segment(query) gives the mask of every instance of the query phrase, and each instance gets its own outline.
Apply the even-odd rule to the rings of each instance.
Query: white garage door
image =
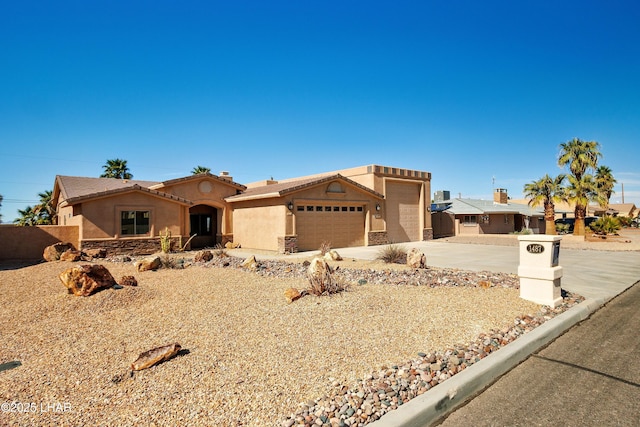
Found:
[[[387,182],[386,187],[386,211],[387,229],[389,241],[393,243],[422,240],[420,225],[420,199],[421,185],[419,184],[392,182]]]
[[[359,246],[364,246],[365,218],[363,205],[332,205],[319,203],[317,204],[306,204],[296,206],[295,214],[296,218],[296,230],[298,238],[298,250],[318,250],[323,241],[330,242],[332,248]]]

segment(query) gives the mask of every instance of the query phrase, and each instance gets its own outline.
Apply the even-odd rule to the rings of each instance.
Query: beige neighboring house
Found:
[[[433,239],[429,200],[431,175],[427,172],[375,165],[369,165],[310,176],[279,181],[271,180],[245,185],[237,183],[225,171],[218,176],[207,173],[162,182],[63,176],[56,176],[52,200],[57,207],[58,224],[62,226],[78,225],[80,249],[105,248],[111,253],[151,253],[159,251],[159,237],[169,232],[174,240],[185,244],[192,235],[189,247],[195,249],[233,242],[245,248],[277,251],[282,253],[318,249],[322,242],[327,241],[335,248]]]
[[[533,208],[526,204],[516,203],[509,199],[507,189],[495,189],[493,200],[471,199],[460,198],[439,200],[438,193],[434,199],[433,229],[436,237],[444,237],[456,235],[505,234],[522,231],[524,229],[529,229],[536,234],[544,234],[546,229],[543,210],[537,207]],[[449,194],[449,192],[437,192],[442,193]]]
[[[602,216],[606,214],[614,216],[622,216],[632,218],[638,217],[638,210],[634,203],[610,203],[606,209],[596,205],[589,205],[589,214],[596,216]]]

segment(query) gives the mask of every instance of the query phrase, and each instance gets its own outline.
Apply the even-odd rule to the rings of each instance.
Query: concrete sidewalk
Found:
[[[640,366],[636,355],[640,351],[638,309],[635,310],[635,327],[615,320],[606,325],[609,315],[601,315],[605,323],[600,334],[595,334],[604,342],[581,346],[579,338],[564,345],[563,349],[530,357],[580,322],[588,318],[606,303],[629,288],[640,279],[640,252],[622,252],[564,249],[561,243],[560,264],[563,268],[562,288],[586,297],[586,301],[549,321],[434,388],[387,414],[370,426],[377,427],[415,426],[420,427],[434,425],[507,373],[505,380],[513,390],[502,389],[503,399],[484,401],[474,405],[470,404],[453,414],[446,425],[572,425],[594,425],[588,420],[572,420],[571,415],[566,413],[556,422],[548,422],[543,419],[527,418],[526,423],[522,414],[540,402],[547,389],[556,389],[555,401],[542,402],[543,411],[558,413],[568,400],[588,413],[590,402],[585,406],[571,399],[575,395],[572,369],[581,369],[585,372],[594,372],[593,384],[582,383],[587,390],[597,390],[602,382],[602,366],[580,364],[593,351],[610,354],[595,355],[592,360],[609,364],[611,359],[619,361],[620,370],[631,359],[627,366],[636,372],[631,376],[623,372],[609,371],[603,378],[624,383],[623,394],[616,395],[621,402],[632,396],[639,402],[638,390]],[[519,262],[519,247],[442,242],[436,241],[403,243],[404,248],[419,248],[426,254],[428,266],[477,271],[490,271],[516,274]],[[376,259],[380,246],[336,249],[344,258]],[[628,425],[640,425],[640,423],[627,424],[628,420],[615,418],[616,406],[602,408],[613,414],[612,422],[603,424]],[[311,257],[316,251],[291,255],[255,255],[259,258],[280,258]],[[521,408],[513,413],[513,418],[500,418],[508,405]],[[519,370],[510,371],[528,358],[526,365],[534,370],[526,373]],[[622,342],[609,345],[609,334],[624,337]],[[551,366],[564,367],[565,371],[551,377]],[[573,356],[565,363],[556,351]],[[482,412],[497,412],[497,418],[483,417]],[[242,256],[251,254],[234,249],[234,255]],[[607,312],[618,312],[617,305],[612,304]],[[626,311],[623,317],[631,317],[633,313]],[[627,410],[635,410],[638,406],[630,405]],[[541,383],[545,387],[533,387]],[[639,421],[639,412],[634,421]]]

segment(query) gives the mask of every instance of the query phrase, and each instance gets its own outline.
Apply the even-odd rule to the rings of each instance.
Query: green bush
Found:
[[[376,259],[380,260],[386,263],[395,263],[402,264],[406,263],[407,255],[406,249],[398,245],[392,244],[384,247],[379,250]]]
[[[569,232],[570,226],[571,225],[567,224],[558,223],[554,226],[556,227],[556,232],[559,234],[566,234]]]
[[[602,235],[609,235],[616,234],[621,228],[621,224],[618,218],[609,216],[604,216],[595,221],[591,223],[589,227],[595,234]]]

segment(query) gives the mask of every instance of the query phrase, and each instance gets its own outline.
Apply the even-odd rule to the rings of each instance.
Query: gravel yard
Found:
[[[363,381],[378,382],[393,374],[385,371],[407,365],[443,360],[444,352],[477,341],[480,333],[498,329],[506,332],[518,316],[539,312],[540,306],[520,299],[512,276],[429,269],[433,283],[421,278],[423,287],[408,285],[407,278],[416,277],[414,270],[367,261],[346,260],[332,263],[351,285],[348,291],[337,295],[319,297],[308,295],[288,305],[283,293],[288,287],[307,288],[301,264],[265,263],[258,272],[246,271],[233,263],[227,267],[210,263],[192,265],[187,268],[137,272],[132,262],[102,262],[117,280],[126,275],[136,276],[139,286],[105,290],[86,298],[68,294],[57,276],[74,263],[56,262],[28,266],[2,265],[0,271],[1,336],[0,364],[19,360],[19,367],[1,372],[0,402],[19,402],[0,414],[1,425],[135,425],[139,424],[174,425],[265,426],[318,421],[320,404],[327,404],[325,422],[351,419],[334,407],[363,391]],[[184,350],[171,360],[131,375],[129,366],[143,351],[178,341]],[[456,372],[432,372],[405,400]],[[362,425],[376,418],[375,414],[357,419]],[[366,395],[353,405],[366,403]]]

